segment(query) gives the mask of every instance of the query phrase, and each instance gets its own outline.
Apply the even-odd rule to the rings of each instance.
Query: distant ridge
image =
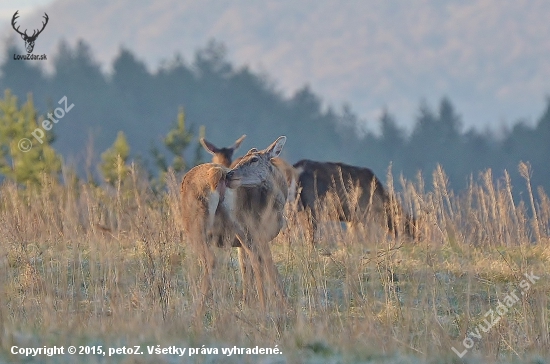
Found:
[[[73,45],[78,38],[85,39],[104,68],[109,68],[121,45],[131,50],[153,70],[160,62],[179,52],[190,63],[195,51],[214,38],[226,44],[229,58],[238,65],[249,64],[253,69],[265,71],[283,93],[290,94],[307,84],[327,102],[339,108],[346,101],[364,119],[373,124],[384,106],[395,115],[399,123],[410,125],[416,115],[418,102],[424,100],[433,105],[443,96],[449,96],[462,112],[465,126],[480,126],[514,122],[521,117],[532,123],[544,103],[544,96],[550,92],[550,42],[549,1],[519,1],[503,3],[497,0],[453,1],[449,2],[425,1],[410,5],[401,2],[312,0],[294,1],[269,0],[265,1],[174,0],[152,1],[113,0],[106,1],[58,0],[46,8],[51,20],[36,46],[36,52],[54,55],[61,37]],[[20,19],[30,24],[40,21],[41,11],[28,19]],[[15,35],[7,23],[2,32],[5,39]]]

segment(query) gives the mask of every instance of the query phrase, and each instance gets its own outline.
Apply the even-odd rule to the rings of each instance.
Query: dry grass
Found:
[[[258,303],[242,306],[240,298],[240,280],[236,252],[219,250],[213,295],[201,326],[193,320],[193,310],[200,297],[200,268],[179,229],[179,182],[172,174],[167,194],[155,195],[135,171],[114,190],[68,183],[64,186],[45,180],[43,189],[21,188],[7,182],[0,187],[0,295],[1,355],[8,363],[27,360],[10,354],[10,346],[101,345],[105,348],[138,345],[153,345],[187,347],[280,347],[283,356],[244,356],[200,355],[183,357],[146,355],[103,358],[95,355],[39,357],[30,362],[86,362],[297,363],[459,363],[463,362],[544,363],[550,355],[549,318],[550,277],[547,267],[550,260],[550,200],[543,190],[531,191],[522,202],[513,201],[508,176],[496,182],[489,170],[458,195],[448,189],[443,170],[435,170],[430,188],[419,178],[414,184],[402,181],[404,193],[398,196],[405,210],[417,216],[420,223],[420,241],[398,238],[376,227],[354,229],[351,234],[334,222],[323,224],[317,249],[308,248],[303,216],[290,212],[289,227],[273,242],[272,249],[291,306],[285,311],[270,311],[268,315],[259,314]],[[463,350],[462,341],[509,292],[518,291],[524,272],[541,277],[480,340],[462,360],[450,348]],[[521,165],[528,184],[529,167]]]

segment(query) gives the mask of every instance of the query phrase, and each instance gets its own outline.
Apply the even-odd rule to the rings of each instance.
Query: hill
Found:
[[[547,40],[550,28],[547,16],[550,12],[550,2],[540,1],[502,3],[496,0],[454,1],[447,2],[429,1],[410,3],[370,1],[335,2],[330,0],[274,1],[165,0],[161,2],[121,0],[107,1],[59,0],[43,8],[50,16],[50,24],[37,43],[37,52],[56,55],[59,39],[66,39],[73,47],[80,38],[90,46],[104,70],[111,70],[111,61],[119,52],[121,46],[133,50],[152,72],[164,61],[179,52],[187,62],[192,62],[195,51],[214,38],[228,46],[228,60],[239,66],[248,65],[252,70],[269,73],[278,90],[289,97],[306,84],[323,97],[323,103],[338,106],[348,101],[362,120],[374,121],[386,106],[395,116],[399,124],[412,127],[418,102],[424,100],[433,104],[443,95],[451,98],[462,112],[464,126],[508,125],[522,118],[532,125],[544,103],[544,95],[550,91],[545,79],[550,79],[550,44]],[[20,19],[27,24],[40,24],[42,9],[28,19]],[[4,23],[5,34],[16,36],[8,23]]]

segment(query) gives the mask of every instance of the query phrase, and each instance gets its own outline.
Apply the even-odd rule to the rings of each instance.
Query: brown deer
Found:
[[[285,178],[271,160],[279,155],[286,141],[286,137],[282,136],[264,150],[251,149],[232,170],[218,164],[208,163],[194,167],[184,176],[181,189],[183,218],[183,228],[189,240],[200,255],[205,267],[201,288],[202,296],[198,312],[202,313],[205,301],[211,286],[211,277],[215,262],[212,245],[223,247],[235,246],[234,239],[238,239],[241,251],[245,252],[251,263],[261,306],[265,311],[266,305],[264,284],[266,280],[275,290],[280,299],[284,301],[284,295],[271,254],[269,242],[277,236],[284,223],[283,210],[288,192]],[[244,268],[240,259],[243,276],[243,298],[246,298],[246,282]]]
[[[233,157],[234,152],[239,148],[242,142],[246,137],[246,135],[242,135],[231,147],[227,147],[219,148],[205,139],[201,137],[200,142],[205,150],[213,156],[212,163],[216,163],[222,165],[226,167],[230,167],[232,163]]]
[[[368,214],[378,220],[386,220],[384,223],[390,231],[396,234],[398,229],[397,217],[402,214],[402,208],[394,200],[393,202],[382,184],[370,169],[348,165],[343,163],[320,162],[309,160],[301,160],[293,165],[298,175],[298,185],[301,190],[299,198],[300,205],[311,214],[311,226],[310,243],[315,244],[315,236],[319,215],[319,208],[331,205],[333,214],[339,221],[352,223],[362,223],[366,221]],[[406,215],[404,219],[404,226],[406,234],[414,237],[414,221],[411,217]]]
[[[243,135],[230,147],[225,147],[219,148],[215,145],[204,138],[200,138],[200,142],[205,150],[212,155],[212,163],[216,163],[229,168],[235,166],[240,161],[242,156],[233,161],[233,155],[247,135]],[[281,158],[277,157],[272,160],[274,163],[284,175],[287,181],[288,189],[288,197],[287,201],[294,202],[297,194],[297,184],[298,174],[291,164],[290,164]]]
[[[30,37],[27,33],[27,29],[23,33],[19,30],[20,26],[16,26],[16,20],[19,16],[17,10],[13,15],[11,23],[14,30],[19,34],[20,34],[25,43],[26,50],[28,54],[32,53],[37,38],[45,28],[48,22],[49,18],[46,12],[44,16],[45,22],[42,22],[42,29],[39,30],[37,29],[34,30],[32,35]]]
[[[240,145],[247,135],[243,135],[230,147],[224,147],[220,148],[203,138],[200,141],[205,150],[212,155],[212,162],[217,163],[229,168],[233,167],[242,160],[242,156],[233,161],[233,155],[235,151]],[[298,174],[291,164],[279,157],[272,159],[273,164],[282,172],[286,179],[288,188],[287,203],[287,213],[291,214],[295,205],[297,194],[297,186]],[[253,280],[250,267],[246,259],[243,249],[238,249],[238,257],[243,275],[243,282],[243,299],[248,301],[248,293],[246,289]],[[237,239],[232,246],[239,248],[240,244]],[[247,194],[254,194],[250,190]]]

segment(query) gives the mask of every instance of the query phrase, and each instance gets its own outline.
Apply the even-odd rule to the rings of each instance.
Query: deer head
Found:
[[[274,171],[277,167],[272,163],[272,159],[279,156],[286,141],[286,136],[281,136],[264,150],[260,151],[255,148],[250,149],[246,155],[242,157],[240,161],[227,174],[227,180],[233,185],[247,187],[255,187],[265,183],[266,180],[273,177]]]
[[[25,47],[28,54],[32,53],[34,46],[36,40],[38,36],[44,29],[48,22],[49,18],[46,12],[43,17],[46,21],[41,24],[43,24],[42,29],[39,30],[35,29],[30,37],[27,33],[27,29],[22,33],[19,29],[18,25],[16,29],[16,20],[19,16],[17,10],[12,19],[12,26],[15,31],[20,34],[22,38],[25,42]]]
[[[234,152],[238,149],[244,139],[245,139],[246,135],[242,135],[231,147],[227,147],[219,148],[204,138],[201,138],[200,141],[205,150],[213,156],[212,161],[214,163],[220,164],[227,167],[231,167]]]

